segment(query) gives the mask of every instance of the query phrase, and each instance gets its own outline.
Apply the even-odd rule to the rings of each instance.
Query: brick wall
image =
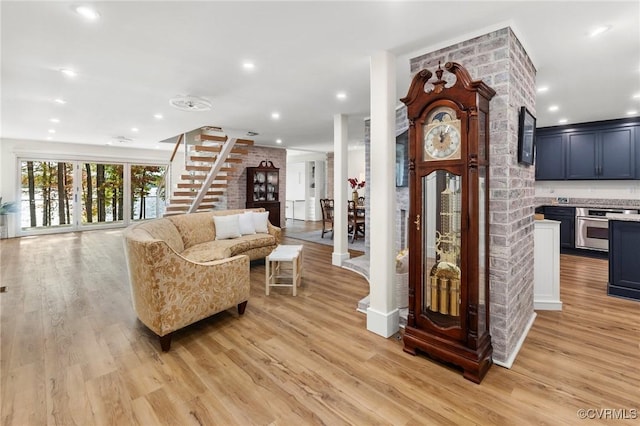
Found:
[[[458,62],[466,68],[474,79],[481,79],[497,92],[490,104],[490,292],[491,331],[495,360],[505,363],[514,351],[533,313],[534,168],[517,164],[518,115],[521,106],[526,106],[535,116],[535,67],[510,27],[499,30],[410,60],[411,76],[425,67],[434,72],[440,60],[443,64],[449,61]]]
[[[332,152],[327,153],[326,164],[326,196],[329,200],[334,198],[334,153]]]
[[[255,146],[250,146],[248,155],[244,157],[243,163],[238,163],[236,172],[230,173],[231,179],[225,196],[220,204],[220,209],[237,209],[246,207],[246,178],[247,176],[246,167],[258,167],[261,161],[266,160],[273,162],[274,166],[279,168],[279,180],[280,178],[279,191],[281,225],[284,228],[286,223],[285,216],[286,184],[286,149]]]

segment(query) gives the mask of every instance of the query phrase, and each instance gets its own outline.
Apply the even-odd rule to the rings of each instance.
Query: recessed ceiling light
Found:
[[[64,74],[65,76],[70,77],[76,77],[77,75],[77,74],[74,70],[63,68],[64,69],[60,69],[60,72]]]
[[[636,99],[640,99],[640,93],[637,93],[633,95],[633,98]]]
[[[276,143],[279,144],[283,143],[282,142],[282,139],[276,139]]]
[[[344,100],[348,97],[347,96],[345,92],[339,92],[336,94],[336,98],[340,100]]]
[[[247,70],[251,70],[255,69],[255,64],[252,62],[247,61],[242,64],[243,68]]]
[[[55,134],[56,132],[56,130],[54,129],[50,129],[47,131],[51,134]]]
[[[130,131],[134,132],[138,132],[140,130],[136,127],[134,127],[130,129],[132,130]]]
[[[280,118],[280,114],[278,112],[274,112],[271,114],[271,118],[275,119],[279,119]]]
[[[590,37],[595,37],[602,34],[607,31],[611,29],[611,26],[607,25],[605,26],[600,26],[595,28],[589,33]]]
[[[638,111],[636,110],[629,110],[628,112],[627,110],[627,115],[637,115],[638,113]]]
[[[549,87],[547,86],[541,86],[537,88],[537,92],[539,93],[543,93],[548,91],[549,89]]]
[[[560,124],[564,124],[568,122],[568,119],[564,118],[562,118],[558,120],[559,125]]]
[[[555,105],[553,105],[548,108],[548,111],[553,112],[559,110],[559,106]]]
[[[90,7],[82,5],[74,7],[75,12],[77,13],[88,20],[92,21],[97,20],[100,16],[100,14],[96,11]]]
[[[154,118],[158,120],[159,120],[163,119],[163,115],[159,113],[155,114],[154,113]]]
[[[51,122],[54,123],[58,123],[61,121],[57,118],[52,118],[48,120]]]
[[[54,100],[54,102],[62,105],[67,103],[64,99],[58,98]]]

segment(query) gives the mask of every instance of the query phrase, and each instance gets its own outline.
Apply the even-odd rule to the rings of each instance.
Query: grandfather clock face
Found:
[[[457,118],[456,113],[452,108],[444,107],[439,107],[434,109],[428,114],[423,127],[423,155],[425,161],[446,160],[455,160],[461,158],[461,148],[462,140],[460,130],[460,120]]]

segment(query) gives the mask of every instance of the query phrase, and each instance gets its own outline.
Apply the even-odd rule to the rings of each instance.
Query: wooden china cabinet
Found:
[[[414,77],[407,96],[401,100],[406,104],[410,123],[409,138],[410,224],[414,232],[409,232],[409,313],[404,335],[404,351],[414,355],[420,351],[435,359],[457,365],[463,369],[465,378],[480,383],[492,363],[492,348],[489,330],[489,157],[489,102],[496,92],[483,82],[471,80],[469,73],[459,63],[447,62],[442,70],[439,64],[434,76],[429,70],[422,70]]]
[[[279,189],[279,168],[276,168],[271,161],[263,160],[258,167],[247,167],[247,181],[246,204],[246,208],[263,208],[269,212],[269,220],[272,225],[280,227],[280,212]]]

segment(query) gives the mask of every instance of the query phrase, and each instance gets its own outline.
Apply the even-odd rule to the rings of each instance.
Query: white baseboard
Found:
[[[537,315],[534,311],[531,317],[516,345],[510,356],[504,362],[497,360],[493,359],[493,363],[499,366],[509,369],[511,368],[519,351],[521,348],[525,340],[527,335],[533,324]]]
[[[558,311],[562,310],[562,302],[558,300],[559,301],[536,301],[534,298],[534,310],[549,310]]]
[[[349,259],[351,255],[347,252],[348,253],[341,253],[333,252],[332,255],[332,264],[335,266],[342,266],[343,261]]]
[[[387,338],[393,335],[399,331],[399,310],[395,309],[387,313],[383,313],[375,310],[370,307],[366,310],[367,318],[367,329],[383,337]]]

